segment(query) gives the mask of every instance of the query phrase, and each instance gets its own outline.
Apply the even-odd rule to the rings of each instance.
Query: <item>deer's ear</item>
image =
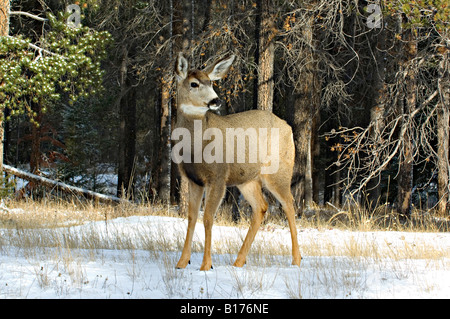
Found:
[[[178,82],[182,81],[187,77],[188,67],[188,62],[181,52],[178,55],[177,61],[176,62],[175,71]]]
[[[217,61],[212,65],[208,67],[205,71],[208,75],[210,79],[210,80],[215,81],[213,80],[218,80],[224,77],[228,71],[235,58],[235,55],[230,55],[232,56],[227,56]]]

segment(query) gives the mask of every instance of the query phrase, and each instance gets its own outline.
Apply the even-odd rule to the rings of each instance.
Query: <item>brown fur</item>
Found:
[[[271,128],[279,128],[279,167],[277,172],[273,174],[261,174],[261,167],[269,164],[263,164],[258,159],[256,163],[248,163],[249,151],[249,142],[245,143],[246,163],[240,163],[236,162],[237,150],[234,151],[235,159],[234,163],[204,163],[182,163],[178,165],[182,175],[189,180],[188,230],[182,254],[176,268],[185,268],[190,260],[192,238],[203,193],[206,191],[204,214],[205,240],[204,256],[200,270],[209,270],[211,266],[211,233],[214,215],[222,200],[227,186],[237,186],[252,208],[253,212],[252,222],[247,235],[235,261],[234,266],[240,267],[244,265],[248,252],[267,210],[268,205],[262,194],[262,186],[270,191],[282,205],[287,217],[291,233],[292,245],[293,265],[300,265],[301,258],[297,240],[297,230],[295,224],[295,213],[293,205],[293,199],[290,188],[294,162],[294,145],[291,127],[284,121],[268,111],[255,110],[224,116],[220,116],[208,110],[202,115],[188,113],[179,108],[177,118],[177,127],[187,128],[193,137],[194,120],[202,120],[202,133],[208,128],[218,128],[222,133],[225,147],[226,128],[255,128],[257,133],[259,128],[266,128],[270,132]],[[220,64],[227,59],[218,60],[214,65],[207,69],[209,73],[198,71],[183,72],[178,66],[188,63],[180,57],[177,64],[177,71],[179,76],[178,87],[178,105],[191,105],[201,107],[208,105],[209,101],[204,99],[204,95],[200,94],[201,90],[190,90],[191,81],[197,81],[202,85],[211,87],[209,76],[214,70],[218,70],[225,74],[229,66],[223,71],[220,67],[225,68]],[[203,141],[202,151],[206,145],[212,141]],[[270,152],[270,139],[267,148]]]

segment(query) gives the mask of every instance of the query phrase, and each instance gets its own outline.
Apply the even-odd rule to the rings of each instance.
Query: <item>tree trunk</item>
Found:
[[[134,177],[136,145],[136,90],[133,88],[128,88],[128,92],[122,98],[120,102],[119,119],[120,117],[119,149],[118,187],[117,192],[118,197],[125,196],[133,196],[134,184]]]
[[[134,187],[133,174],[135,158],[136,142],[136,90],[131,84],[131,80],[128,71],[128,65],[129,53],[127,48],[124,48],[120,71],[120,75],[121,95],[119,105],[119,118],[120,122],[119,133],[118,175],[117,194],[118,197],[125,196],[132,196]]]
[[[404,136],[401,162],[399,163],[398,184],[397,211],[401,219],[405,219],[405,218],[410,216],[411,212],[412,198],[413,176],[413,143],[411,140],[411,130],[407,129],[407,131]],[[402,125],[408,125],[406,122]]]
[[[167,64],[163,71],[161,83],[160,141],[159,167],[158,178],[158,193],[160,201],[165,204],[169,204],[171,200],[171,185],[175,182],[173,178],[171,155],[171,145],[172,117],[172,111],[177,107],[173,105],[172,90],[174,85],[173,80],[173,68],[168,66],[173,65],[173,61],[174,51],[178,51],[182,49],[183,44],[179,42],[175,42],[173,38],[174,36],[182,34],[183,30],[183,2],[170,0],[169,5],[170,7],[169,36],[171,43],[168,51]]]
[[[335,174],[335,177],[333,189],[333,204],[338,207],[339,206],[341,205],[341,197],[342,193],[340,185],[341,185],[341,172],[340,170],[336,170],[334,174]]]
[[[5,36],[9,35],[9,21],[10,1],[8,0],[0,0],[0,36]],[[0,117],[0,172],[2,172],[3,164],[3,155],[4,151],[3,146],[3,141],[4,133],[3,122]],[[1,110],[0,110],[3,114],[3,105],[4,105],[1,100],[0,103],[1,107],[0,105]]]
[[[373,98],[374,103],[371,109],[370,116],[371,123],[373,124],[373,129],[371,132],[371,137],[375,144],[382,144],[382,136],[381,136],[385,126],[385,121],[384,117],[386,104],[387,88],[385,80],[386,76],[385,72],[386,64],[385,60],[386,58],[385,50],[386,34],[387,31],[384,29],[379,32],[375,39],[377,45],[375,49],[375,55],[376,65],[373,85],[374,99]],[[367,185],[367,193],[369,208],[373,209],[380,203],[381,191],[381,185],[380,181],[381,175],[370,180]]]
[[[159,162],[158,193],[160,201],[166,204],[170,202],[171,171],[171,159],[170,155],[171,149],[171,142],[170,138],[171,130],[171,116],[172,108],[171,93],[172,81],[168,72],[165,72],[162,79],[161,92],[161,110],[160,133],[160,153],[158,162]]]
[[[119,203],[123,202],[120,198],[113,196],[106,195],[98,193],[77,187],[71,186],[61,182],[52,180],[47,178],[23,171],[8,165],[3,165],[4,171],[19,178],[27,180],[32,183],[37,184],[53,189],[57,189],[63,191],[72,195],[81,195],[89,199],[104,203]]]
[[[193,43],[195,34],[194,26],[194,19],[195,19],[193,10],[195,9],[194,2],[191,0],[185,0],[180,3],[178,1],[174,10],[175,17],[173,25],[173,34],[182,36],[177,37],[174,43],[175,52],[181,51],[188,52]],[[177,197],[175,192],[178,192],[179,212],[180,215],[187,215],[188,210],[189,188],[187,178],[180,176],[178,169],[174,166],[172,176],[173,176],[171,189],[173,190],[172,198]],[[209,2],[207,5],[207,10],[206,15],[209,16],[209,11],[211,7]],[[207,18],[205,18],[204,27],[208,24]],[[178,22],[182,20],[182,24]],[[176,106],[172,109],[176,109],[177,105]],[[175,182],[179,181],[179,183]]]
[[[303,51],[304,57],[301,57],[305,64],[302,68],[302,73],[297,77],[300,79],[296,86],[296,93],[294,98],[293,131],[296,150],[296,155],[294,169],[293,187],[294,199],[300,211],[304,208],[308,209],[312,207],[313,199],[313,140],[316,133],[313,130],[318,126],[312,125],[317,115],[320,104],[320,85],[318,77],[316,73],[317,64],[313,53],[309,48]],[[302,36],[310,49],[315,47],[313,34],[314,32],[314,17],[311,15],[309,19],[308,27],[302,31]]]
[[[450,193],[449,180],[449,118],[450,114],[449,110],[450,100],[450,70],[448,58],[449,52],[450,51],[446,50],[441,61],[439,71],[439,80],[438,80],[440,96],[440,104],[438,110],[437,120],[438,138],[438,161],[437,165],[438,171],[438,193],[439,197],[438,212],[442,217],[448,215],[449,193]]]
[[[206,0],[203,5],[205,6],[205,14],[202,27],[201,30],[201,32],[206,32],[210,24],[211,18],[211,6],[212,0]]]
[[[308,88],[304,88],[305,90],[303,94],[296,94],[294,104],[293,133],[296,153],[294,169],[293,188],[293,195],[298,208],[302,211],[304,208],[309,209],[312,203],[313,198],[312,163],[311,141],[312,137],[312,119],[311,100],[309,97],[309,93]],[[302,76],[306,86],[308,82],[312,80],[312,74]]]
[[[320,111],[312,111],[314,112],[312,120],[311,143],[311,163],[312,185],[312,199],[314,203],[319,204],[320,196],[319,198],[321,180],[322,176],[319,171],[318,165],[315,163],[315,159],[319,158],[320,152],[319,130],[320,122]]]
[[[31,144],[30,165],[30,169],[31,173],[39,175],[41,158],[40,146],[41,142],[41,132],[40,127],[35,126],[37,124],[31,123],[32,133]]]
[[[417,43],[414,37],[412,30],[405,30],[403,34],[405,39],[403,67],[407,73],[405,87],[405,98],[401,100],[400,111],[403,116],[402,128],[405,132],[402,143],[402,152],[399,164],[398,190],[397,203],[398,204],[397,211],[402,220],[411,215],[412,199],[413,177],[413,156],[414,152],[412,120],[408,116],[413,113],[416,108],[417,88],[416,70],[413,61],[417,54]]]
[[[257,103],[256,108],[258,109],[272,111],[273,107],[274,75],[274,44],[273,40],[275,35],[274,17],[270,13],[270,0],[257,0],[258,12],[256,31],[258,71],[257,84]]]
[[[10,4],[10,0],[0,0],[0,36],[5,36],[9,35],[9,18]]]

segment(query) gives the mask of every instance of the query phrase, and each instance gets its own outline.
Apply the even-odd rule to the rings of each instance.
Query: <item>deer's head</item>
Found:
[[[176,64],[175,70],[177,81],[177,88],[178,106],[181,111],[187,115],[191,114],[196,115],[204,115],[209,109],[216,110],[221,106],[221,102],[217,94],[213,88],[212,82],[220,79],[224,77],[228,71],[235,57],[234,55],[228,56],[217,61],[203,70],[189,70],[188,62],[181,52],[179,53]]]

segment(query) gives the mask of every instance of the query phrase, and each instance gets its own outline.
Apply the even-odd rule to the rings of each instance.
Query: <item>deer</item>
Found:
[[[252,243],[268,209],[268,204],[263,195],[263,187],[275,196],[280,203],[288,221],[292,243],[292,264],[300,267],[301,257],[297,237],[293,199],[290,187],[294,164],[295,153],[292,130],[286,122],[269,111],[259,110],[251,110],[222,116],[216,113],[222,103],[213,87],[213,81],[224,78],[236,57],[231,54],[217,60],[212,64],[201,70],[197,69],[190,70],[188,62],[183,53],[179,53],[175,65],[177,104],[177,119],[172,140],[181,140],[183,147],[174,146],[172,152],[179,153],[176,161],[181,177],[188,179],[188,222],[186,236],[181,256],[175,268],[184,269],[190,262],[192,240],[202,199],[205,193],[203,220],[205,232],[205,243],[201,271],[209,271],[212,266],[211,252],[212,232],[214,216],[223,199],[227,187],[236,186],[252,208],[252,220],[246,236],[233,265],[237,267],[243,267]],[[244,134],[245,145],[233,143]],[[262,150],[263,156],[256,157],[251,153],[258,149]],[[269,130],[277,132],[275,140],[267,136]],[[234,130],[235,135],[230,138],[228,133]],[[208,146],[212,160],[207,156]],[[255,140],[260,148],[254,148]],[[219,153],[225,154],[220,161]],[[194,141],[187,139],[194,135]],[[198,136],[204,137],[199,140]]]

